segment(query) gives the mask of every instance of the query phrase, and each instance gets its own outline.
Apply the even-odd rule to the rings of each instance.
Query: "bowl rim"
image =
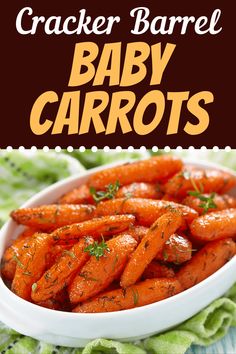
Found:
[[[45,308],[25,300],[13,293],[5,284],[0,273],[0,290],[2,286],[9,297],[9,298],[13,300],[15,304],[19,302],[23,308],[28,307],[29,312],[31,309],[35,314],[40,315],[46,314],[51,316],[52,319],[56,320],[65,319],[65,317],[75,320],[79,318],[94,319],[95,316],[98,319],[109,319],[114,316],[120,318],[134,313],[139,314],[148,310],[152,310],[154,307],[157,311],[159,306],[168,305],[168,303],[183,298],[191,296],[191,292],[200,291],[211,282],[221,277],[230,268],[235,264],[235,270],[236,268],[236,256],[235,256],[218,270],[210,276],[196,285],[175,295],[163,300],[146,305],[120,311],[97,313],[78,313],[55,310]],[[66,185],[91,175],[98,171],[115,166],[121,165],[128,162],[117,161],[113,163],[101,166],[88,170],[82,171],[78,175],[70,176],[47,187],[42,191],[37,193],[25,202],[20,208],[28,207],[33,204],[37,205],[37,200],[45,197],[50,192],[65,185]],[[189,159],[182,158],[181,160],[186,164],[190,164],[198,166],[198,167],[213,168],[231,173],[232,175],[236,176],[236,172],[228,168],[215,163],[202,160]],[[10,219],[3,226],[0,231],[0,242],[3,242],[4,237],[11,226],[21,227],[16,225],[14,221]],[[136,161],[130,161],[131,163]]]

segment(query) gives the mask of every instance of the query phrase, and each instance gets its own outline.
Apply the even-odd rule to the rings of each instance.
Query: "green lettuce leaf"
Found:
[[[28,200],[32,196],[49,185],[73,174],[77,174],[85,169],[79,161],[65,154],[59,154],[52,152],[45,153],[41,151],[34,153],[27,151],[23,153],[17,151],[7,152],[1,149],[0,154],[0,184],[1,188],[0,199],[0,227],[8,217],[10,211],[18,207]]]

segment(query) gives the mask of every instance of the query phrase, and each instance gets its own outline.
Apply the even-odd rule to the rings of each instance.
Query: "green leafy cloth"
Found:
[[[60,154],[52,152],[45,153],[41,151],[34,153],[30,151],[23,153],[17,151],[7,152],[4,150],[0,150],[0,228],[3,223],[8,218],[9,212],[21,205],[33,195],[51,184],[56,182],[59,180],[84,170],[84,168],[79,161],[64,154]]]
[[[0,354],[28,354],[32,353],[49,354],[142,354],[150,353],[159,354],[184,354],[192,344],[207,346],[221,339],[227,332],[230,326],[236,326],[236,285],[222,298],[215,301],[201,312],[174,329],[165,333],[154,336],[135,344],[129,343],[122,343],[115,341],[103,339],[97,339],[91,342],[84,348],[73,348],[58,347],[23,336],[0,323]],[[2,150],[0,154],[0,224],[7,218],[9,211],[19,206],[31,196],[48,185],[75,173],[79,173],[83,168],[79,161],[63,154],[37,152],[34,156],[30,153],[24,154],[15,151],[8,153]],[[131,157],[127,152],[119,154],[112,151],[108,154],[101,151],[95,153],[88,150],[83,153],[75,151],[73,155],[85,164],[87,168],[119,159],[140,157],[140,153],[135,152]],[[207,151],[203,153],[196,150],[194,154],[188,151],[182,151],[181,156],[215,161],[236,169],[235,151],[226,153],[222,151],[215,153]]]
[[[221,339],[227,332],[230,326],[236,326],[236,283],[229,292],[223,297],[214,301],[213,303],[196,315],[174,329],[163,334],[157,335],[149,338],[136,344],[126,343],[121,343],[116,341],[103,339],[97,339],[88,343],[84,349],[75,349],[62,347],[58,347],[38,341],[28,337],[22,336],[11,330],[4,325],[0,323],[0,352],[7,354],[28,354],[32,353],[49,354],[101,354],[144,354],[148,353],[163,354],[184,354],[192,344],[207,346]]]

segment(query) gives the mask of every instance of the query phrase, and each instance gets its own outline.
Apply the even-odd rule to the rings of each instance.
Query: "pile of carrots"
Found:
[[[224,171],[211,169],[201,169],[191,165],[184,165],[181,160],[170,156],[161,156],[102,170],[90,176],[86,183],[62,196],[55,204],[15,210],[10,215],[18,224],[25,225],[25,229],[4,253],[1,266],[2,276],[5,282],[15,294],[26,300],[41,306],[56,310],[91,313],[116,311],[133,308],[156,302],[174,295],[197,284],[218,270],[236,254],[236,199],[226,193],[236,185],[236,177]]]

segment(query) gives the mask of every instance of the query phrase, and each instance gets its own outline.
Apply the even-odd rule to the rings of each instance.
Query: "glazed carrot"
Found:
[[[62,255],[64,253],[70,249],[71,248],[72,248],[75,242],[72,245],[71,243],[60,245],[62,244],[55,244],[51,246],[49,252],[46,256],[46,269],[48,269],[52,267],[54,263],[56,263]]]
[[[186,236],[180,235],[176,233],[172,235],[171,235],[169,239],[166,242],[163,248],[163,250],[158,253],[155,258],[158,260],[163,260],[168,262],[172,262],[178,264],[180,264],[187,261],[191,259],[192,253],[192,244],[188,239]]]
[[[94,210],[94,206],[90,205],[82,205],[84,204],[76,205],[65,204],[63,205],[48,205],[32,208],[26,208],[18,209],[12,212],[11,216],[17,223],[46,230],[50,230],[52,228],[57,228],[66,225],[91,219],[93,216]]]
[[[60,310],[61,305],[60,301],[59,303],[56,299],[51,299],[37,303],[34,303],[37,305],[41,307],[42,307],[53,310]]]
[[[84,184],[76,188],[62,196],[59,200],[59,204],[92,204],[95,202],[94,201],[90,192],[90,191],[89,187],[85,184]]]
[[[103,170],[96,173],[89,178],[88,185],[93,187],[98,190],[102,190],[108,185],[112,183],[113,184],[117,181],[119,181],[120,185],[126,185],[135,182],[147,182],[151,183],[165,180],[177,172],[181,170],[182,166],[181,160],[175,158],[170,156],[159,156],[157,157],[153,157],[147,160],[142,160],[137,162],[131,163],[127,163],[123,165],[118,166]]]
[[[110,284],[105,290],[106,292],[114,290],[120,289],[120,286],[118,280],[116,280]]]
[[[47,300],[36,303],[35,303],[36,305],[50,309],[64,311],[71,311],[71,304],[70,304],[68,295],[66,289],[63,289],[55,295],[56,296]]]
[[[16,294],[26,300],[31,300],[31,288],[34,283],[39,279],[45,270],[46,266],[46,256],[49,251],[51,243],[51,240],[48,236],[48,234],[38,234],[37,237],[32,238],[28,243],[24,251],[21,255],[19,259],[17,259],[17,263],[15,275],[12,284],[11,290]]]
[[[119,236],[107,241],[107,245],[108,249],[105,251],[103,256],[98,259],[94,256],[92,256],[72,282],[68,289],[70,301],[75,304],[76,303],[85,301],[108,287],[122,272],[127,262],[130,255],[134,250],[137,245],[137,243],[133,237],[128,234]]]
[[[98,238],[102,236],[100,235],[106,236],[116,234],[121,232],[125,230],[132,225],[135,221],[135,217],[132,215],[115,215],[113,216],[108,216],[97,218],[87,221],[66,226],[65,226],[54,231],[51,235],[55,242],[65,241],[69,242],[80,238],[84,236],[89,235],[93,236],[93,238]]]
[[[189,223],[198,216],[197,212],[195,210],[183,205],[172,202],[160,200],[154,200],[139,198],[119,198],[111,200],[102,202],[101,201],[98,205],[95,211],[95,215],[100,217],[106,215],[129,214],[135,215],[137,223],[144,226],[149,226],[153,224],[157,218],[169,211],[176,210],[181,212],[184,219]]]
[[[224,238],[232,237],[236,237],[236,209],[225,209],[225,210],[214,212],[201,216],[194,220],[190,227],[191,233],[193,237],[197,240],[206,242]]]
[[[165,193],[161,199],[167,201],[176,202],[174,203],[179,203],[180,202],[177,198],[172,195],[166,194]]]
[[[180,284],[176,278],[164,278],[160,279],[149,279],[141,282],[135,285],[131,286],[125,290],[121,289],[105,292],[94,298],[83,303],[78,305],[77,307],[73,309],[73,312],[87,313],[91,313],[110,312],[124,310],[142,306],[150,304],[164,299],[172,296],[182,291],[182,289]]]
[[[16,256],[12,248],[8,248],[4,253],[1,265],[1,273],[6,280],[8,280],[12,281],[13,277],[14,278],[16,267]],[[22,241],[18,243],[19,249],[23,247],[26,243],[27,245],[27,240],[20,240]]]
[[[130,197],[135,198],[159,199],[162,197],[162,193],[160,189],[160,185],[159,184],[138,182],[140,183],[134,183],[121,187],[116,194],[116,198]]]
[[[63,254],[59,259],[50,269],[45,272],[42,276],[35,284],[34,288],[32,288],[31,297],[33,301],[38,302],[47,300],[53,297],[60,291],[69,284],[69,283],[75,275],[83,266],[89,258],[89,254],[83,251],[87,246],[93,243],[93,239],[90,237],[84,237],[68,251],[66,249]]]
[[[136,249],[133,253],[121,277],[120,283],[123,288],[127,288],[127,287],[136,283],[136,282],[141,276],[148,264],[155,258],[156,254],[162,250],[165,243],[174,232],[181,226],[182,220],[181,215],[177,212],[168,212],[160,217],[150,228],[146,236],[142,239],[140,243]]]
[[[9,246],[3,256],[1,268],[3,279],[16,295],[37,305],[56,310],[90,313],[124,310],[152,303],[171,296],[200,282],[216,271],[236,254],[236,199],[225,193],[236,185],[236,177],[225,171],[199,168],[193,165],[184,166],[181,160],[168,156],[161,156],[106,169],[90,176],[86,182],[63,195],[55,204],[15,210],[11,214],[13,220],[30,228]],[[193,250],[191,241],[198,248]]]
[[[187,289],[195,285],[205,279],[209,276],[215,272],[220,268],[229,260],[235,255],[236,249],[235,243],[230,239],[224,239],[210,242],[206,245],[192,257],[192,259],[182,266],[176,276],[179,281],[184,289]]]
[[[236,198],[226,194],[222,195],[215,194],[212,198],[213,202],[214,202],[215,206],[214,208],[210,208],[209,207],[208,212],[222,210],[229,208],[236,208]],[[184,199],[182,203],[197,211],[200,215],[204,214],[204,208],[200,206],[204,203],[197,197],[192,196],[190,195]],[[211,198],[211,194],[203,194],[202,196],[207,198]]]
[[[120,234],[124,234],[128,233],[130,235],[139,243],[143,237],[147,234],[148,230],[148,228],[143,226],[130,226],[128,230]]]
[[[171,278],[175,277],[175,273],[173,269],[156,261],[152,261],[143,272],[142,277],[144,279],[163,278]]]
[[[35,228],[32,228],[29,227],[25,228],[22,232],[17,238],[17,239],[13,241],[12,246],[17,254],[17,242],[19,239],[19,241],[23,239],[29,238],[34,235],[34,234],[38,232],[39,231]]]
[[[12,280],[14,277],[15,272],[16,268],[16,257],[19,257],[22,251],[32,235],[36,232],[35,229],[30,228],[25,230],[20,234],[16,240],[14,240],[11,246],[7,248],[3,255],[1,267],[1,272],[4,278],[8,280]]]
[[[170,262],[178,264],[185,262],[191,258],[192,252],[192,244],[190,240],[184,235],[179,233],[178,234],[174,233],[176,234],[171,235],[164,245],[163,250],[158,253],[155,258],[158,260]],[[124,232],[125,233],[127,232],[139,243],[148,232],[148,228],[141,226],[131,226],[128,231]]]
[[[236,177],[229,173],[224,171],[219,170],[205,169],[185,169],[169,179],[164,188],[166,193],[175,197],[185,197],[188,191],[193,191],[197,189],[202,193],[207,193],[216,192],[222,194],[226,192],[236,185]]]

